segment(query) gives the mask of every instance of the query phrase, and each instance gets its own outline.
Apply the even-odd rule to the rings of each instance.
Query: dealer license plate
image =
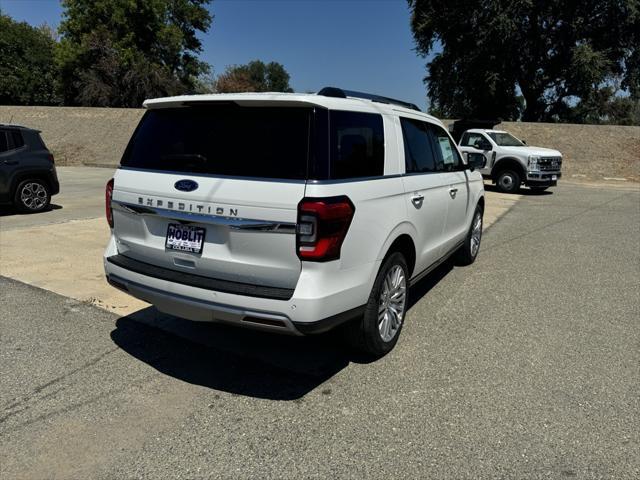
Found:
[[[205,228],[178,224],[169,224],[167,232],[165,245],[166,249],[170,249],[194,253],[202,253],[205,234]]]

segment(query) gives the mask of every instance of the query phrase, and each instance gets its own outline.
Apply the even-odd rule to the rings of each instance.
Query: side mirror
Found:
[[[478,147],[478,148],[485,151],[489,151],[492,150],[492,144],[487,141],[486,141],[479,142]]]
[[[467,165],[470,170],[473,171],[476,169],[481,169],[485,167],[486,163],[486,159],[485,155],[478,153],[474,153],[470,152],[467,156]]]

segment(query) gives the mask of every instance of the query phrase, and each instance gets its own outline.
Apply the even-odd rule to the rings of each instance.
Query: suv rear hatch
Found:
[[[302,265],[296,253],[295,229],[298,204],[304,197],[308,169],[313,115],[313,109],[306,106],[240,106],[229,102],[151,109],[143,117],[127,148],[115,177],[112,199],[114,229],[119,255],[155,267],[240,284],[294,290]],[[177,274],[176,281],[185,276]]]

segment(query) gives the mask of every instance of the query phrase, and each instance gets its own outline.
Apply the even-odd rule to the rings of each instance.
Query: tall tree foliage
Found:
[[[488,0],[483,2],[418,0],[408,0],[412,15],[411,24],[418,53],[424,56],[436,52],[428,67],[428,95],[432,105],[443,115],[451,117],[470,116],[514,119],[520,116],[527,121],[594,121],[593,104],[610,111],[599,116],[598,121],[616,121],[616,112],[625,105],[632,109],[640,99],[640,55],[638,48],[640,33],[640,0],[583,0],[579,2],[559,0]]]
[[[293,92],[289,84],[290,76],[287,72],[282,64],[275,62],[271,62],[267,64],[258,60],[254,60],[245,65],[234,65],[227,68],[224,73],[217,78],[215,84],[215,91],[219,93],[246,92]]]
[[[185,93],[193,90],[197,86],[197,77],[208,72],[210,66],[196,58],[202,47],[196,32],[207,32],[213,19],[206,6],[211,0],[63,0],[64,16],[60,27],[61,39],[58,58],[61,68],[61,90],[66,104],[102,106],[138,107],[145,98]]]
[[[0,104],[11,105],[50,105],[58,102],[55,90],[57,71],[54,56],[56,44],[51,31],[47,26],[35,28],[23,22],[16,22],[9,17],[0,13]]]

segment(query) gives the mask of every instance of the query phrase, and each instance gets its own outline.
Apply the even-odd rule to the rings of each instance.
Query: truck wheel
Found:
[[[409,282],[408,268],[404,256],[398,252],[394,252],[384,262],[378,273],[368,300],[363,317],[346,326],[347,338],[352,347],[376,358],[381,357],[393,349],[399,338],[408,304]]]
[[[483,210],[479,204],[476,208],[468,233],[463,244],[457,252],[455,260],[458,265],[465,266],[472,264],[477,257],[479,250],[482,236],[483,222]]]
[[[520,187],[521,181],[520,175],[515,171],[506,169],[500,172],[496,180],[496,183],[498,190],[504,193],[517,193]]]
[[[17,188],[14,200],[15,204],[21,211],[31,213],[41,212],[49,206],[51,200],[51,196],[49,186],[43,181],[39,179],[31,179],[20,182]]]

